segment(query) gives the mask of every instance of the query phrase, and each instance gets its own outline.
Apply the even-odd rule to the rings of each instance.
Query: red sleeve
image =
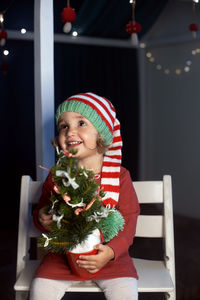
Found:
[[[51,194],[53,190],[53,187],[52,176],[50,172],[46,179],[43,185],[42,192],[42,193],[39,199],[36,207],[33,212],[33,220],[35,225],[37,229],[43,232],[49,232],[39,223],[38,218],[38,214],[40,209],[46,206],[52,205],[50,200]]]
[[[125,222],[123,231],[119,231],[118,235],[116,236],[110,241],[106,244],[114,250],[115,256],[115,260],[121,255],[128,251],[129,248],[133,241],[136,229],[137,218],[140,212],[140,209],[136,193],[133,186],[131,178],[129,172],[125,168],[121,167],[120,180],[120,192],[118,205],[115,207],[120,211],[124,218]]]

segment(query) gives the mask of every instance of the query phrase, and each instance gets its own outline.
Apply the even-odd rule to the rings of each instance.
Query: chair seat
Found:
[[[25,268],[22,270],[18,278],[15,283],[14,288],[14,290],[19,291],[29,291],[31,282],[33,278],[35,272],[40,263],[40,260],[29,260],[31,261],[27,261],[26,264]]]
[[[166,268],[163,261],[154,261],[150,260],[138,259],[134,258],[134,263],[139,275],[138,288],[138,292],[164,292],[169,291],[167,292],[173,291],[174,287],[169,272]],[[40,262],[41,261],[28,261],[25,268],[21,273],[15,284],[14,289],[17,291],[27,291],[30,289],[30,285],[33,278],[34,273]],[[101,292],[100,288],[97,287],[96,284],[91,281],[77,281],[67,290],[70,292]]]
[[[29,291],[32,279],[36,270],[39,265],[40,261],[38,260],[31,260],[27,262],[25,267],[22,271],[14,286],[15,291]],[[101,292],[101,289],[97,287],[97,285],[91,281],[77,281],[67,290],[70,292]]]
[[[138,273],[139,278],[138,285],[138,291],[141,292],[170,292],[174,290],[174,286],[169,272],[166,268],[164,261],[157,261],[141,259],[134,258],[133,261]]]

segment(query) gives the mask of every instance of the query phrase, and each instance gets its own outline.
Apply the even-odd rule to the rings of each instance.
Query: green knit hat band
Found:
[[[57,126],[60,117],[62,113],[67,112],[74,112],[79,113],[89,120],[97,130],[102,137],[103,137],[106,144],[107,145],[108,145],[112,142],[113,138],[113,136],[105,122],[96,111],[90,106],[80,101],[75,100],[71,100],[69,101],[67,100],[65,101],[59,105],[56,114],[56,120]]]

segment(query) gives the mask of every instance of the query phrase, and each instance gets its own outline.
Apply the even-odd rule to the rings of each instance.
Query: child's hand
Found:
[[[95,255],[80,255],[78,261],[77,259],[77,264],[81,267],[85,268],[88,272],[92,273],[96,273],[98,271],[112,259],[114,258],[114,252],[112,248],[106,245],[99,244],[94,248],[98,250],[98,253]]]
[[[45,208],[44,206],[43,208],[42,208],[39,210],[38,219],[40,223],[46,230],[50,230],[50,225],[51,225],[53,221],[52,218],[52,214],[47,214],[44,212]]]

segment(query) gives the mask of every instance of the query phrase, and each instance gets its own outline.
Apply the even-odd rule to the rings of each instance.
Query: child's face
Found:
[[[58,124],[59,130],[59,144],[62,150],[69,149],[73,148],[78,150],[77,156],[81,159],[95,158],[95,156],[99,156],[97,149],[98,132],[89,120],[80,114],[75,112],[65,112],[60,116]]]

